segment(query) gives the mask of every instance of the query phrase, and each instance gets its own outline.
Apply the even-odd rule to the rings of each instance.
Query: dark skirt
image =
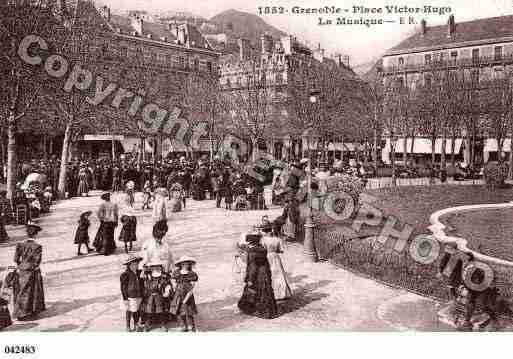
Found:
[[[101,222],[100,226],[96,235],[93,245],[98,253],[105,255],[109,255],[115,252],[116,245],[114,240],[115,222]]]
[[[40,270],[27,271],[19,270],[18,275],[19,289],[15,295],[14,302],[14,317],[18,319],[35,315],[46,309],[45,306],[44,293],[42,277]]]
[[[160,314],[169,311],[169,300],[165,298],[159,293],[152,293],[145,299],[143,305],[143,309],[144,313],[149,314]]]
[[[74,244],[89,244],[90,238],[89,240],[88,228],[83,228],[79,227],[76,232],[74,242]]]
[[[256,281],[251,288],[247,284],[238,303],[238,307],[243,313],[266,319],[271,319],[277,317],[278,311],[272,285],[271,273],[268,267],[264,266],[260,266],[257,273]]]
[[[119,241],[127,243],[128,242],[134,242],[137,240],[136,233],[136,228],[131,224],[127,224],[122,227],[119,237]]]
[[[170,313],[176,316],[193,316],[198,314],[198,313],[194,297],[192,294],[186,304],[182,303],[186,293],[185,293],[177,288],[177,290],[174,296],[170,306]]]

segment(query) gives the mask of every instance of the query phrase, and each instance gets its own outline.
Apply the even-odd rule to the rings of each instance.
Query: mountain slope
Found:
[[[279,38],[288,34],[266,23],[263,19],[258,16],[253,14],[230,9],[219,14],[211,18],[209,22],[216,24],[218,26],[218,30],[225,33],[232,39],[243,38],[248,39],[254,45],[260,45],[260,38],[263,34],[267,33],[276,38]]]

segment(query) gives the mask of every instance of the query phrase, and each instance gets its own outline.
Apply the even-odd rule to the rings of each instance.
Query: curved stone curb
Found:
[[[440,217],[446,215],[455,213],[468,212],[478,210],[509,208],[513,208],[513,201],[508,203],[491,204],[468,205],[464,206],[452,207],[437,211],[432,214],[429,219],[431,224],[428,228],[433,234],[436,239],[442,243],[451,243],[456,244],[457,248],[465,252],[469,252],[477,259],[483,262],[495,264],[513,268],[513,262],[485,255],[469,249],[467,245],[468,241],[463,238],[452,236],[448,236],[445,232],[446,226],[440,222]]]

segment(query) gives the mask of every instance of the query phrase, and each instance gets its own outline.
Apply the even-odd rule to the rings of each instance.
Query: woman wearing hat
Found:
[[[42,259],[42,246],[35,241],[35,237],[42,228],[34,224],[29,224],[27,227],[28,240],[22,243],[17,244],[15,252],[14,261],[17,267],[18,279],[18,289],[14,299],[14,317],[20,320],[29,319],[35,316],[46,309],[45,307],[43,283],[40,267]]]
[[[243,313],[256,316],[261,318],[270,319],[274,318],[278,315],[276,300],[274,294],[272,283],[271,271],[267,257],[267,251],[260,243],[260,236],[248,236],[247,239],[248,244],[245,248],[247,255],[247,265],[244,291],[238,303],[238,307]]]
[[[100,206],[97,212],[97,216],[100,222],[100,226],[94,241],[94,245],[98,253],[105,255],[110,255],[115,251],[116,245],[114,239],[114,233],[115,229],[118,224],[118,206],[110,201],[110,193],[106,193],[101,196],[101,198],[104,202]]]
[[[267,251],[267,257],[270,267],[272,275],[272,285],[276,300],[284,300],[289,298],[293,295],[289,285],[287,277],[281,258],[281,253],[283,253],[283,245],[282,240],[276,233],[272,233],[274,228],[270,222],[264,223],[261,229],[265,234],[262,238],[261,242],[263,246]]]

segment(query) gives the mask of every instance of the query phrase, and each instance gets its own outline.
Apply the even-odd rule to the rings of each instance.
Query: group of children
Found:
[[[89,247],[90,240],[89,235],[89,230],[90,222],[89,218],[93,211],[86,211],[81,214],[78,222],[78,226],[75,235],[74,242],[77,246],[77,254],[78,256],[82,255],[81,250],[82,246],[85,245],[88,254],[95,250]],[[127,253],[133,249],[133,244],[137,239],[136,231],[137,227],[137,220],[136,216],[128,215],[123,215],[121,218],[122,228],[119,237],[119,241],[124,242],[125,252]]]
[[[126,312],[126,330],[130,332],[137,331],[149,331],[154,325],[159,324],[167,329],[167,323],[180,318],[183,324],[183,331],[196,331],[196,327],[194,317],[197,313],[193,292],[194,285],[198,280],[197,274],[193,271],[193,267],[196,262],[193,258],[186,256],[181,257],[175,264],[176,269],[169,273],[164,272],[164,266],[160,263],[149,263],[140,268],[141,257],[130,256],[125,263],[126,271],[121,274],[120,279],[123,307]]]

